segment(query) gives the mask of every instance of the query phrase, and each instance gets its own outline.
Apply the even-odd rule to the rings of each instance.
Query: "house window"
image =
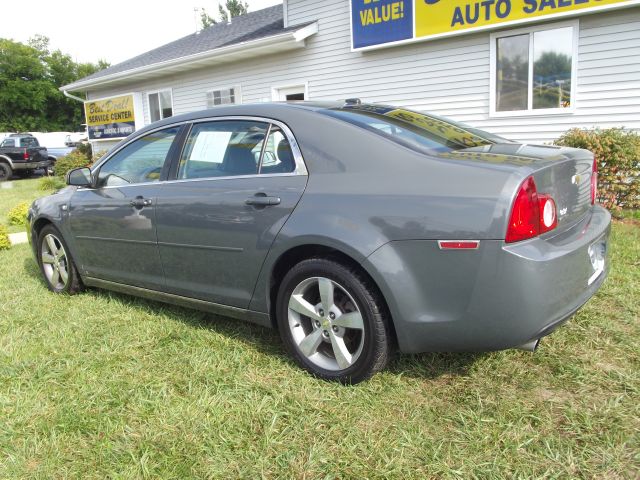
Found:
[[[236,97],[238,89],[234,87],[229,88],[219,89],[208,91],[206,95],[207,104],[207,108],[211,108],[218,105],[229,104],[233,104],[237,103],[237,97]]]
[[[574,105],[576,42],[577,24],[564,24],[560,26],[540,27],[499,33],[491,35],[491,112],[497,115],[553,113],[563,113],[571,110]]]
[[[172,97],[171,90],[164,90],[162,91],[154,92],[148,94],[148,98],[150,117],[151,122],[155,122],[162,119],[173,116]]]

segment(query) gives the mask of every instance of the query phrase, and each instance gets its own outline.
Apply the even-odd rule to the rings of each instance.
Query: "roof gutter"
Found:
[[[77,96],[71,94],[66,90],[63,87],[60,89],[65,97],[75,100],[84,104],[85,100]]]
[[[192,63],[221,63],[225,61],[232,61],[235,55],[258,48],[263,49],[280,45],[293,44],[304,44],[306,38],[318,32],[318,23],[315,22],[297,30],[285,33],[232,45],[157,63],[119,72],[101,77],[79,81],[60,87],[61,91],[70,98],[80,99],[69,95],[66,91],[81,91],[93,87],[106,85],[125,80],[130,80],[147,75],[152,72],[157,73],[168,70],[180,70]]]

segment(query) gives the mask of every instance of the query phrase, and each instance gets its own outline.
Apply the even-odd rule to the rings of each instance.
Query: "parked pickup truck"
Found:
[[[48,170],[51,164],[51,160],[45,147],[41,147],[35,137],[29,134],[12,134],[4,139],[0,145],[0,182],[10,179],[14,173],[25,176],[32,174],[34,170],[40,169],[44,169]]]

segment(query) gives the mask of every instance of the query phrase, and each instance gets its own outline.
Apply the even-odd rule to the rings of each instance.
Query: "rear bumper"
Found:
[[[610,228],[610,214],[604,209],[596,205],[590,216],[568,231],[548,240],[538,238],[509,245],[499,240],[481,240],[479,250],[440,250],[436,241],[420,240],[390,242],[372,254],[363,264],[382,289],[392,314],[400,348],[403,352],[496,350],[517,346],[548,334],[569,318],[596,293],[606,277],[608,269],[607,251]],[[594,258],[593,252],[599,252],[600,261]]]
[[[48,159],[43,161],[29,162],[16,162],[14,161],[12,169],[15,171],[22,170],[32,170],[49,167],[52,162]]]

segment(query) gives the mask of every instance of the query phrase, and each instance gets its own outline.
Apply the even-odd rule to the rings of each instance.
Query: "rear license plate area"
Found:
[[[606,240],[602,239],[588,246],[588,251],[589,261],[591,265],[592,273],[588,280],[588,285],[590,285],[605,271],[606,255],[607,246],[606,244]]]

